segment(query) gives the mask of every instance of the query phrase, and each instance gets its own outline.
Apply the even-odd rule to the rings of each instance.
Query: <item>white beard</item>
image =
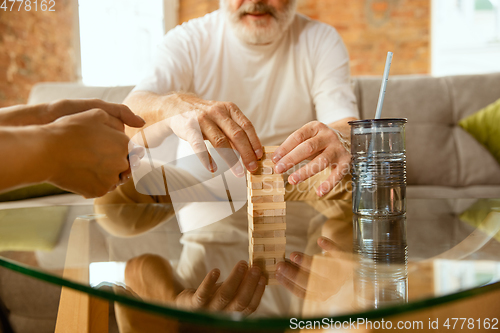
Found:
[[[242,20],[242,13],[249,11],[254,11],[250,9],[255,5],[250,4],[244,7],[240,7],[236,12],[231,12],[228,0],[220,0],[220,7],[232,30],[239,39],[249,44],[268,44],[278,39],[290,26],[295,16],[297,0],[289,0],[289,2],[281,12],[273,11],[273,17],[268,24],[266,19],[252,21],[245,24]]]

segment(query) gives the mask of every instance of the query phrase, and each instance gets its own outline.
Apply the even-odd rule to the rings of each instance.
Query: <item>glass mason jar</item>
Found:
[[[389,216],[406,214],[406,166],[405,129],[406,119],[369,119],[349,122],[351,129],[352,176],[353,186],[353,212],[356,214],[374,216]]]

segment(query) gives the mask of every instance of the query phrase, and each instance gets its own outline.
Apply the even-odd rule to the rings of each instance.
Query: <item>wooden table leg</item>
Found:
[[[108,332],[109,308],[109,302],[66,287],[62,287],[58,312],[55,333],[65,333],[69,332],[80,333],[97,333]],[[69,238],[64,270],[63,275],[64,278],[76,281],[81,283],[89,281],[89,240],[90,242],[89,228],[93,220],[82,218],[77,218],[73,224]]]

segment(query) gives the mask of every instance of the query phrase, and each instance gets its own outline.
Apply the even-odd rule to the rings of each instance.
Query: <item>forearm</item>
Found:
[[[129,107],[134,113],[142,117],[146,122],[145,126],[150,126],[168,118],[170,116],[175,114],[173,105],[174,94],[164,95],[159,95],[151,92],[143,91],[137,91],[130,94],[123,103]],[[125,132],[131,137],[137,133],[140,129],[128,128]]]
[[[18,105],[4,108],[0,108],[0,126],[18,126],[37,125],[46,124],[52,121],[47,110],[47,104],[38,104],[36,105]]]
[[[49,172],[46,161],[49,156],[44,156],[45,150],[44,141],[44,131],[38,126],[27,126],[25,127],[6,127],[0,128],[0,154],[4,161],[1,167],[0,188],[0,192],[15,188],[24,185],[38,183],[46,181],[49,177]]]
[[[350,121],[354,121],[359,119],[352,117],[348,117],[350,118],[345,118],[335,122],[328,124],[328,126],[340,132],[344,138],[350,142],[350,125],[347,123]]]

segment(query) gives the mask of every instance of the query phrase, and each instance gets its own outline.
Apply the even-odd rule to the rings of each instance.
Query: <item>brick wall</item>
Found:
[[[390,74],[424,74],[430,72],[430,16],[431,0],[299,0],[298,11],[312,18],[334,26],[341,35],[350,53],[352,75],[382,75],[387,51],[395,52]],[[201,16],[218,8],[219,0],[180,0],[180,8],[179,17],[181,23],[190,19]]]
[[[56,12],[33,11],[17,10],[17,3],[13,11],[0,10],[0,107],[18,104],[26,103],[30,90],[35,83],[45,81],[70,81],[75,80],[73,49],[72,40],[73,36],[72,27],[72,7],[69,0],[57,0],[54,8]]]

